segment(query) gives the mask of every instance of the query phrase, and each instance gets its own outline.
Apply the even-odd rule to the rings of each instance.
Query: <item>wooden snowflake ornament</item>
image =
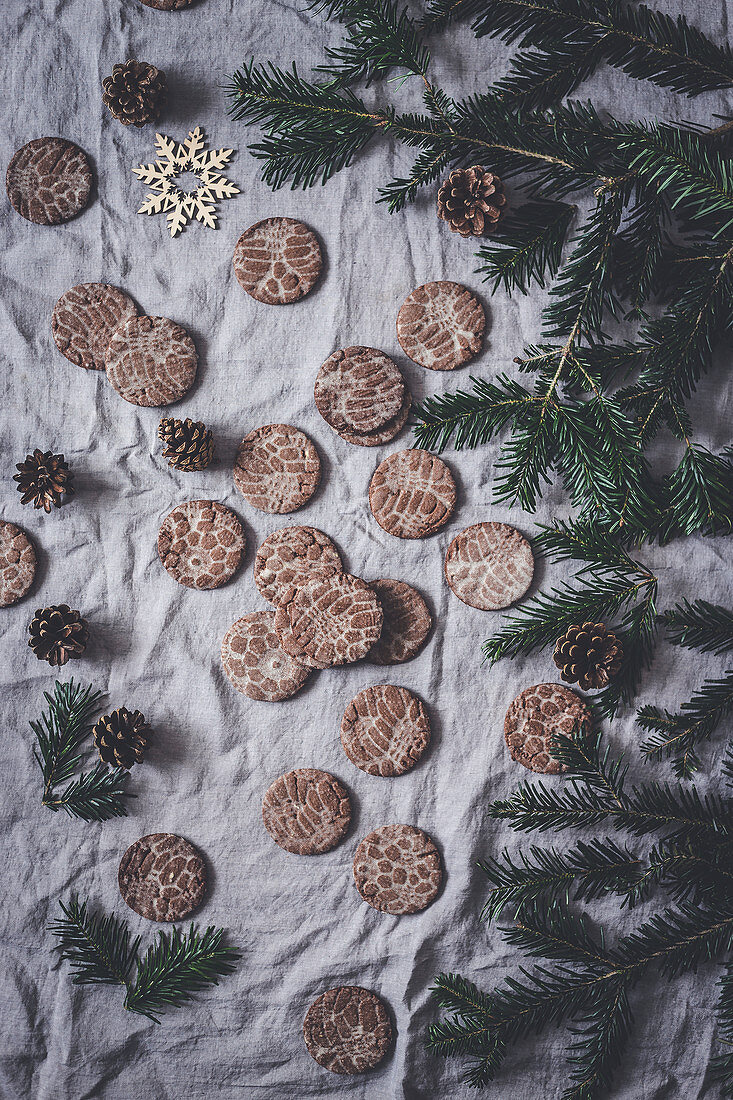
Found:
[[[151,189],[138,213],[151,214],[165,213],[171,237],[175,237],[194,218],[213,230],[217,225],[216,202],[240,194],[240,189],[220,173],[234,153],[233,149],[206,150],[203,128],[195,127],[184,142],[179,143],[162,134],[156,133],[156,145],[160,158],[152,163],[132,168],[133,173]],[[194,174],[200,182],[193,190],[185,190],[176,184],[181,175],[187,172]]]

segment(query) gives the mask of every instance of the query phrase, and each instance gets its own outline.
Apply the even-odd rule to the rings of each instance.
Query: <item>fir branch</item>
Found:
[[[362,78],[369,84],[377,76],[386,74],[394,68],[404,69],[407,73],[425,78],[430,61],[430,52],[422,41],[418,30],[405,9],[399,10],[397,0],[360,0],[357,4],[348,0],[338,5],[331,5],[330,17],[337,15],[348,31],[343,45],[325,49],[329,62],[316,67],[314,71],[325,76],[329,86],[343,87]]]
[[[557,270],[566,233],[574,212],[574,207],[562,203],[534,202],[527,203],[517,212],[500,221],[492,235],[499,245],[486,245],[479,250],[477,257],[481,262],[476,272],[483,275],[483,282],[492,282],[492,295],[502,285],[508,294],[517,289],[526,295],[533,281],[544,288],[546,275],[554,276]]]
[[[522,52],[511,59],[508,74],[494,83],[493,88],[508,105],[519,107],[524,110],[541,110],[552,106],[570,94],[593,74],[603,59],[602,45],[594,35],[583,41],[578,37],[566,42],[558,41],[549,49]]]
[[[569,1049],[572,1085],[562,1094],[561,1100],[594,1100],[611,1087],[615,1071],[620,1061],[631,1031],[633,1016],[629,1005],[626,981],[621,977],[615,982],[609,982],[598,997],[589,1001],[585,1014],[586,1018],[583,1024],[568,1028],[576,1037]]]
[[[70,816],[86,821],[104,821],[112,818],[127,816],[127,809],[123,801],[123,797],[136,797],[125,790],[125,785],[130,773],[123,768],[111,769],[99,761],[90,772],[81,774],[61,792],[49,794],[43,804],[54,812],[62,810]]]
[[[536,400],[532,393],[505,375],[499,375],[495,384],[471,377],[473,392],[460,391],[429,397],[413,410],[418,422],[415,432],[417,446],[440,453],[452,441],[456,450],[471,449],[489,441],[499,430],[529,407]]]
[[[73,677],[68,683],[55,682],[53,695],[44,692],[44,697],[48,705],[48,710],[30,724],[36,738],[35,758],[42,772],[44,784],[43,803],[46,804],[54,787],[70,779],[81,760],[79,746],[90,735],[92,723],[91,719],[104,695],[103,691],[94,691],[91,684],[84,688],[74,683]]]
[[[719,1032],[720,1041],[729,1048],[715,1057],[711,1065],[713,1079],[722,1085],[724,1097],[733,1097],[733,959],[727,963],[719,983],[719,996],[716,1008],[716,1016]]]
[[[629,895],[631,902],[640,900],[651,885],[664,885],[674,900],[678,902],[691,899],[698,902],[707,897],[724,896],[733,889],[733,860],[725,847],[711,847],[709,851],[703,851],[696,845],[666,840],[654,846],[649,855],[649,867],[640,874]]]
[[[689,601],[684,600],[665,612],[668,639],[672,644],[686,648],[692,648],[704,653],[724,654],[733,650],[733,611],[704,600]]]
[[[74,973],[73,984],[119,984],[127,987],[132,966],[136,962],[140,938],[131,939],[130,931],[123,922],[111,915],[101,917],[87,912],[87,902],[82,903],[73,895],[69,904],[59,903],[64,916],[49,925],[49,930],[59,941],[56,947],[61,959],[70,961]]]
[[[440,177],[451,163],[451,152],[444,149],[429,149],[417,156],[408,177],[397,177],[380,189],[377,202],[386,203],[390,214],[401,211],[407,204],[415,201],[420,188],[432,183]]]
[[[672,530],[687,535],[699,532],[705,535],[725,535],[733,531],[733,463],[727,459],[713,454],[702,446],[689,444],[677,469],[665,480],[664,491],[667,498],[668,523]]]
[[[653,735],[641,745],[641,750],[647,757],[658,760],[672,757],[675,774],[680,778],[691,778],[701,765],[696,749],[702,741],[708,741],[725,716],[733,711],[733,669],[721,679],[706,681],[688,702],[683,703],[677,714],[649,705],[644,707],[637,713],[637,721],[644,730]]]
[[[666,219],[666,204],[655,188],[637,186],[634,205],[622,230],[615,239],[613,249],[613,276],[620,295],[630,304],[625,319],[645,318],[644,306],[658,285],[660,268],[662,262]]]

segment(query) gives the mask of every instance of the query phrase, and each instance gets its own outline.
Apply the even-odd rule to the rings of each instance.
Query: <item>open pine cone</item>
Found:
[[[115,64],[112,74],[103,80],[103,101],[114,117],[124,125],[132,124],[139,127],[159,117],[167,95],[166,74],[151,64],[130,59],[125,64]]]
[[[465,237],[488,235],[506,210],[507,201],[502,182],[492,171],[478,165],[465,169],[455,169],[441,185],[438,192],[437,207],[438,217],[448,222],[451,230]]]
[[[30,638],[28,643],[39,659],[48,661],[51,666],[61,666],[71,658],[79,657],[85,650],[89,635],[87,623],[77,610],[72,610],[66,603],[37,610],[29,626]]]
[[[61,507],[63,500],[71,497],[74,491],[72,486],[73,476],[63,455],[54,454],[50,451],[44,452],[37,448],[32,454],[28,454],[23,462],[16,464],[16,469],[20,472],[12,477],[18,483],[17,488],[22,495],[21,501],[23,505],[33,500],[34,509],[43,507],[46,513],[50,512],[52,506]]]
[[[562,638],[557,641],[553,657],[554,663],[561,671],[561,678],[568,683],[578,683],[583,690],[595,689],[605,687],[618,672],[624,659],[622,642],[601,623],[587,623],[571,626]]]
[[[125,707],[120,707],[111,713],[100,718],[93,728],[94,743],[103,762],[118,767],[129,769],[136,763],[141,763],[153,732],[141,712],[137,710],[131,712]]]
[[[201,422],[196,422],[188,418],[184,421],[174,418],[162,418],[158,431],[159,439],[167,446],[162,455],[168,460],[170,466],[178,470],[189,471],[201,470],[209,465],[213,456],[213,433]]]

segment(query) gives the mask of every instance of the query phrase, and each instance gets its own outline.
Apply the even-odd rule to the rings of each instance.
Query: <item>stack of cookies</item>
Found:
[[[391,442],[406,423],[411,405],[411,397],[399,368],[389,357],[374,348],[362,346],[352,346],[334,352],[321,366],[316,379],[314,391],[316,407],[323,418],[344,440],[358,446],[372,447]]]

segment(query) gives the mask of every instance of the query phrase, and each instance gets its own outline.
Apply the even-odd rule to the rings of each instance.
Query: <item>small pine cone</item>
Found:
[[[112,74],[103,80],[103,101],[114,117],[126,126],[132,124],[138,127],[155,120],[159,117],[167,95],[166,74],[151,64],[130,59],[125,64],[115,64]]]
[[[35,449],[33,454],[28,454],[23,462],[16,464],[16,469],[20,472],[12,477],[18,483],[17,488],[22,495],[21,503],[24,505],[31,501],[36,509],[43,507],[46,513],[50,512],[52,506],[61,507],[64,498],[69,499],[73,494],[73,476],[63,456]]]
[[[62,666],[70,659],[81,656],[87,645],[89,634],[88,625],[77,610],[72,610],[66,603],[37,610],[29,626],[30,638],[28,643],[39,659],[48,661],[51,666]]]
[[[212,432],[201,422],[196,422],[188,418],[184,421],[174,418],[163,418],[160,423],[158,433],[159,438],[166,446],[162,456],[167,458],[171,467],[184,471],[194,471],[204,469],[211,463],[214,449]]]
[[[553,657],[554,663],[561,671],[561,678],[568,683],[578,683],[583,690],[602,688],[619,672],[623,659],[623,643],[601,623],[587,623],[571,626],[562,638],[557,641]]]
[[[487,236],[506,211],[507,201],[501,179],[491,171],[480,166],[473,166],[466,169],[455,169],[441,185],[438,192],[437,207],[438,217],[448,222],[451,230],[463,236]]]
[[[137,710],[131,712],[125,707],[120,707],[111,713],[100,718],[93,728],[94,743],[101,759],[104,763],[130,770],[135,763],[141,762],[153,733],[141,712]]]

